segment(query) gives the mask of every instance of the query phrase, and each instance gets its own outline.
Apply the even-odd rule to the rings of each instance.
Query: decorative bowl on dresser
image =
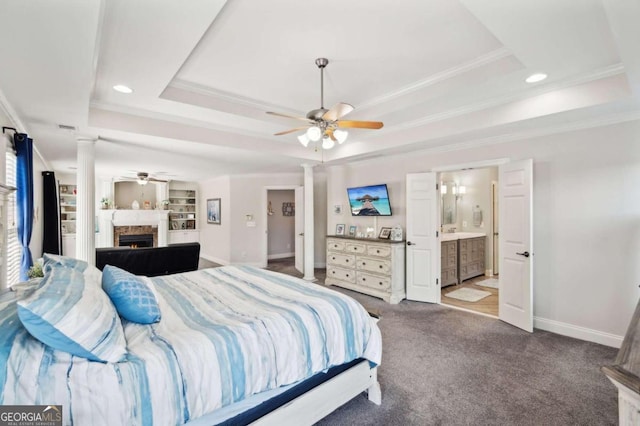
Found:
[[[370,239],[336,236],[327,236],[327,276],[325,284],[338,286],[381,298],[389,303],[396,304],[406,297],[405,286],[405,242],[382,239]]]

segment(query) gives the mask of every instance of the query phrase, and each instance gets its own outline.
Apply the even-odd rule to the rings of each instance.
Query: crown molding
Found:
[[[302,112],[288,107],[261,101],[229,92],[182,80],[176,78],[166,87],[175,89],[182,90],[228,102],[250,107],[262,111],[276,110],[295,115],[305,116],[306,112]]]
[[[367,101],[360,103],[358,107],[359,111],[382,104],[411,93],[439,83],[488,64],[513,55],[508,48],[500,48],[479,57],[473,60],[432,75],[424,79],[422,79],[396,90],[380,96],[375,97]]]
[[[28,128],[24,124],[20,119],[14,108],[11,105],[4,94],[4,93],[0,88],[0,108],[3,112],[17,129],[22,129],[23,132],[29,134]],[[38,149],[36,144],[34,141],[32,148],[35,152],[44,165],[45,169],[49,170],[53,170],[47,160],[43,156]]]
[[[395,158],[414,157],[420,155],[457,151],[512,142],[529,139],[607,126],[627,122],[640,120],[640,110],[627,112],[610,114],[596,119],[590,118],[565,124],[517,132],[477,139],[473,139],[461,142],[441,145],[423,148],[417,148],[407,152],[402,152],[394,153],[390,152],[384,153],[384,150],[379,151],[378,158],[372,158],[369,156],[377,154],[366,154],[361,158],[355,158],[350,161],[346,158],[337,159],[328,166],[352,163],[374,163],[384,161],[388,161],[390,156]],[[412,145],[421,144],[419,142]]]
[[[525,90],[512,95],[507,95],[486,100],[486,101],[476,103],[430,115],[419,119],[402,123],[392,127],[383,129],[380,133],[385,133],[392,131],[409,129],[436,122],[472,113],[537,96],[563,89],[610,77],[624,73],[624,67],[621,62],[592,72],[534,89]]]

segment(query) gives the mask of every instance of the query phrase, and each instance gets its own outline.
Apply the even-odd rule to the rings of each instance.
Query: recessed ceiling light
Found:
[[[525,81],[528,83],[535,83],[543,80],[547,78],[547,74],[541,73],[537,73],[529,76]]]
[[[122,93],[129,94],[133,92],[133,89],[129,88],[128,86],[122,85],[114,85],[113,88],[114,90],[119,92]]]

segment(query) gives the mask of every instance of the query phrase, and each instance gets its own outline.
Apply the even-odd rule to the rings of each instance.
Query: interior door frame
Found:
[[[501,165],[511,162],[512,160],[508,158],[495,158],[497,159],[492,159],[472,162],[462,163],[432,168],[431,171],[437,173],[436,178],[439,183],[440,178],[440,173],[458,171],[464,169],[477,169],[491,167],[498,167]],[[500,318],[494,316],[460,308],[461,309],[470,312],[499,319]],[[441,268],[441,261],[439,256],[437,260],[439,266],[437,267]],[[440,304],[443,304],[441,300]],[[500,238],[499,234],[498,238]]]
[[[296,191],[294,190],[302,185],[277,185],[275,186],[267,186],[263,187],[263,193],[261,207],[262,208],[263,226],[264,231],[262,239],[262,258],[260,262],[262,268],[266,268],[268,265],[268,215],[266,214],[268,207],[268,190],[289,190]]]

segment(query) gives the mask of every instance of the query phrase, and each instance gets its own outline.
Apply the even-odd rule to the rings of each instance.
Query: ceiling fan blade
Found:
[[[276,136],[283,135],[306,129],[309,127],[307,126],[303,127],[299,127],[276,133],[274,135]]]
[[[339,141],[335,138],[333,129],[330,128],[325,131],[325,132],[334,142],[338,142]]]
[[[336,104],[324,114],[322,118],[327,121],[334,121],[351,112],[355,109],[353,106],[349,104],[340,102]]]
[[[314,123],[314,121],[307,118],[293,116],[285,114],[268,111],[265,113],[272,115],[287,118],[305,121],[310,123]]]
[[[169,181],[165,180],[164,180],[151,177],[148,177],[147,180],[152,182],[156,182],[165,183]]]
[[[383,127],[383,123],[375,121],[357,121],[341,120],[337,122],[337,126],[341,128],[356,128],[375,129],[379,129]]]

